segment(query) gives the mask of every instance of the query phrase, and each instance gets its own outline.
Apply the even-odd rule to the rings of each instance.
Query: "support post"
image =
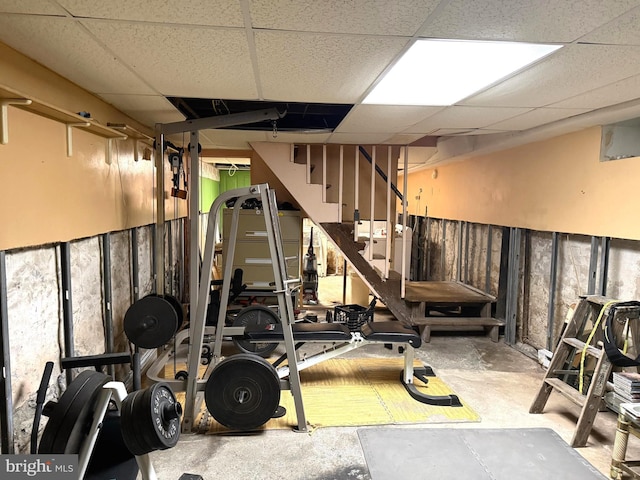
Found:
[[[68,242],[63,242],[60,245],[61,273],[62,287],[63,321],[64,341],[64,351],[65,357],[69,358],[75,356],[74,343],[73,317],[72,306],[72,286],[70,256],[70,247]],[[71,383],[73,379],[73,374],[72,369],[67,369],[65,373],[67,385]]]
[[[559,237],[558,232],[552,232],[552,247],[549,283],[548,319],[547,338],[546,346],[547,350],[552,351],[554,350],[554,340],[553,335],[555,328],[554,320],[555,312],[555,301],[557,272],[557,264],[559,249]]]
[[[507,280],[506,316],[505,335],[505,342],[511,345],[515,344],[516,338],[516,327],[517,313],[519,276],[521,233],[521,228],[511,228],[509,251],[508,273]]]
[[[114,349],[113,314],[112,313],[112,293],[111,270],[110,243],[110,234],[106,233],[102,235],[102,245],[103,263],[102,268],[104,297],[104,317],[105,339],[105,347],[106,353],[113,353]],[[107,370],[112,379],[115,380],[115,365],[108,365]]]
[[[492,225],[488,225],[487,240],[487,249],[485,271],[485,292],[490,293],[491,289],[491,281],[492,259]]]
[[[5,251],[0,251],[0,357],[2,361],[0,373],[0,383],[2,391],[2,395],[0,395],[0,445],[2,454],[15,454],[15,449],[14,441],[13,402],[11,380],[10,346],[8,318],[7,295],[6,262],[6,256]]]
[[[610,244],[610,237],[601,236],[600,253],[600,268],[598,282],[598,286],[597,290],[599,295],[606,296],[606,291],[608,275],[609,260]]]

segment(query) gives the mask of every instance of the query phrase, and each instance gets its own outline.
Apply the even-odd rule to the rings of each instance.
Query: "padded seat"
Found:
[[[292,326],[293,336],[295,341],[308,342],[339,341],[350,341],[352,337],[351,333],[345,325],[336,323],[296,323]],[[270,324],[259,326],[247,326],[245,329],[245,338],[251,341],[268,342],[278,342],[284,340],[282,328],[282,324]]]
[[[421,338],[414,330],[404,325],[398,321],[389,321],[385,322],[369,322],[361,326],[361,334],[366,340],[387,343],[407,343],[415,348],[419,348],[421,344]]]

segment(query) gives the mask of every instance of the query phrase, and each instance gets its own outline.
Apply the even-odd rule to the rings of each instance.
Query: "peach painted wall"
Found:
[[[76,239],[155,222],[155,168],[152,161],[133,160],[134,140],[113,140],[111,163],[106,157],[107,139],[77,128],[73,130],[73,156],[66,156],[66,127],[62,123],[10,106],[8,110],[9,143],[0,146],[0,175],[2,198],[0,205],[0,250],[10,249]],[[72,112],[87,111],[100,123],[125,123],[139,130],[152,132],[98,98],[4,45],[0,44],[0,84]],[[186,215],[186,201],[168,198],[165,210],[168,219]],[[165,192],[170,190],[170,165],[165,161]],[[144,145],[138,143],[140,159]]]
[[[636,158],[605,162],[599,162],[600,142],[600,127],[595,127],[577,132],[503,151],[412,173],[408,177],[409,212],[424,215],[424,207],[428,207],[428,215],[434,217],[539,230],[640,240],[640,203],[635,197],[640,176],[640,159]],[[416,197],[420,195],[420,212]],[[432,177],[437,169],[437,179]]]

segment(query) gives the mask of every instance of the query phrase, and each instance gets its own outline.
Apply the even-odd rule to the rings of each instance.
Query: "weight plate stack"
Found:
[[[173,392],[167,384],[158,383],[146,389],[135,391],[126,397],[122,403],[121,414],[121,424],[123,440],[131,453],[138,456],[158,450],[163,450],[174,447],[179,439],[180,431],[180,418],[182,414],[182,405],[177,401]]]
[[[262,358],[252,354],[239,354],[227,358],[219,363],[213,370],[206,384],[205,391],[205,401],[207,408],[213,417],[221,424],[233,430],[246,431],[253,430],[261,426],[274,416],[279,405],[281,392],[279,377],[274,367],[268,362]]]
[[[43,432],[38,451],[42,454],[78,454],[81,446],[86,437],[92,422],[97,399],[102,388],[110,379],[107,375],[93,371],[86,370],[79,373],[77,377],[70,383],[58,402],[48,402],[44,409],[49,418]]]

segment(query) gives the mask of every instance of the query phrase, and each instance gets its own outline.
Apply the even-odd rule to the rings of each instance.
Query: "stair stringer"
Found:
[[[351,266],[355,269],[374,295],[380,299],[397,319],[406,325],[410,325],[411,312],[410,308],[401,296],[400,275],[383,280],[380,275],[359,252],[362,248],[353,239],[353,224],[325,223],[318,224],[340,251]]]
[[[286,143],[255,142],[250,145],[283,184],[305,212],[315,223],[330,222],[335,222],[339,220],[341,206],[337,203],[322,202],[323,185],[306,183],[306,165],[298,164],[291,161],[291,145]]]

